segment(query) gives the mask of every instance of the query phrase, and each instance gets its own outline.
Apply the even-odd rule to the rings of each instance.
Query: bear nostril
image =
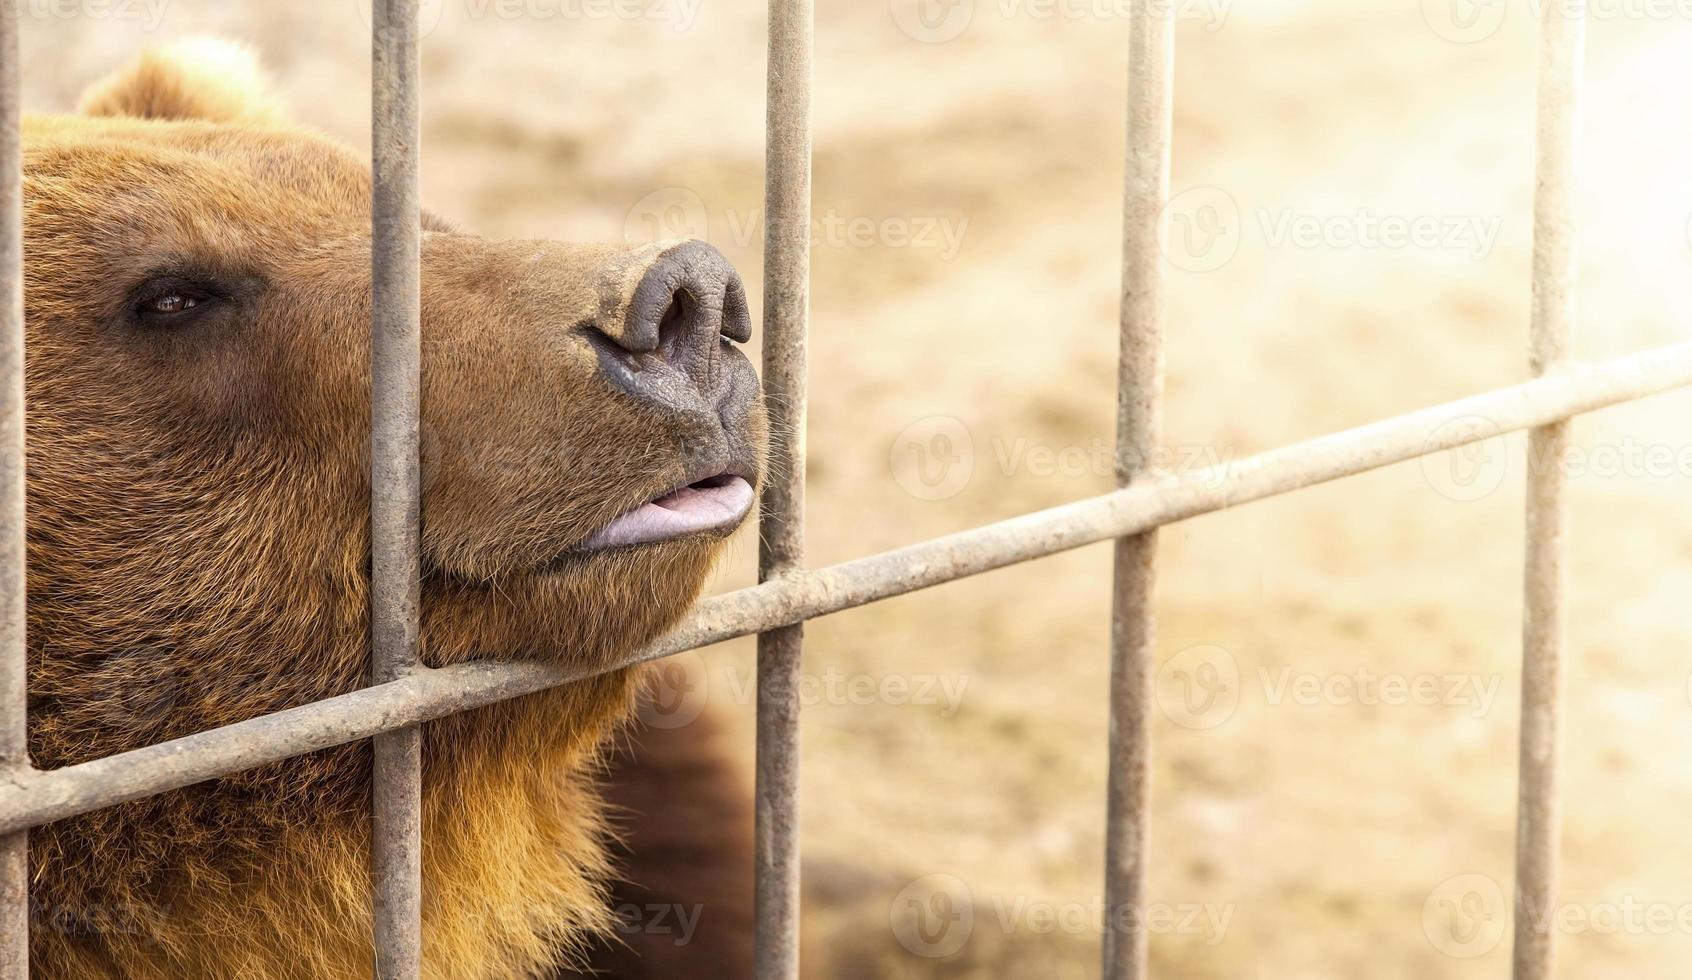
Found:
[[[661,253],[640,277],[621,312],[620,322],[602,326],[597,332],[629,355],[653,355],[702,389],[717,384],[718,348],[725,339],[743,342],[750,339],[751,325],[743,283],[731,265],[715,248],[703,242],[694,241],[677,244]]]
[[[673,297],[658,326],[658,350],[663,351],[673,351],[678,343],[686,340],[686,336],[689,331],[688,322],[697,312],[697,301],[684,290],[680,290]]]

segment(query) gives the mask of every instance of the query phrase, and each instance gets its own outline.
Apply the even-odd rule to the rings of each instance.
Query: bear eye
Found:
[[[146,308],[148,312],[166,314],[179,312],[193,308],[199,304],[199,298],[179,293],[173,293],[166,296],[149,301]]]
[[[156,278],[147,282],[135,294],[132,307],[134,316],[140,324],[148,326],[171,326],[183,324],[226,297],[209,283],[172,276]]]

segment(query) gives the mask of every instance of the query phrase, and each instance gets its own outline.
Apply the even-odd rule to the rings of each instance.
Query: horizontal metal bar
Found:
[[[1607,362],[1568,368],[1565,372],[1259,454],[1221,467],[1150,480],[1114,492],[827,568],[793,573],[781,579],[702,601],[675,631],[625,660],[625,666],[793,623],[1329,481],[1692,384],[1692,342],[1685,342]],[[476,663],[420,672],[400,680],[173,741],[52,771],[0,776],[0,833],[32,826],[582,679],[586,672],[562,664]]]

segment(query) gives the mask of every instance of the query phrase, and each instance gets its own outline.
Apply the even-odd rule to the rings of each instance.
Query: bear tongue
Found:
[[[643,505],[617,518],[582,544],[578,550],[591,551],[654,542],[696,533],[721,529],[735,525],[750,511],[755,496],[750,483],[739,477],[725,476],[689,485]]]

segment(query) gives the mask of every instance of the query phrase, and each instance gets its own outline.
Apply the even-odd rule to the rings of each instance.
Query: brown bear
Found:
[[[356,152],[285,120],[241,48],[196,43],[148,55],[89,91],[80,114],[25,120],[30,752],[43,769],[76,763],[354,690],[368,683],[370,173]],[[752,368],[736,347],[751,331],[742,283],[718,252],[697,241],[638,247],[485,241],[425,214],[422,256],[424,482],[422,655],[430,667],[477,659],[554,658],[605,666],[673,625],[696,597],[726,537],[748,514],[760,479],[766,425]],[[609,780],[625,809],[638,869],[615,899],[614,815],[598,789],[607,738],[629,712],[638,674],[621,670],[425,726],[425,974],[432,978],[524,977],[608,965],[622,975],[744,976],[742,965],[683,967],[671,951],[640,957],[641,929],[619,928],[617,905],[682,904],[707,948],[743,964],[749,890],[743,837],[708,853],[697,840],[747,814],[734,771],[701,756],[702,730],[624,749]],[[365,978],[371,973],[370,750],[354,743],[33,830],[31,968],[44,978]]]

